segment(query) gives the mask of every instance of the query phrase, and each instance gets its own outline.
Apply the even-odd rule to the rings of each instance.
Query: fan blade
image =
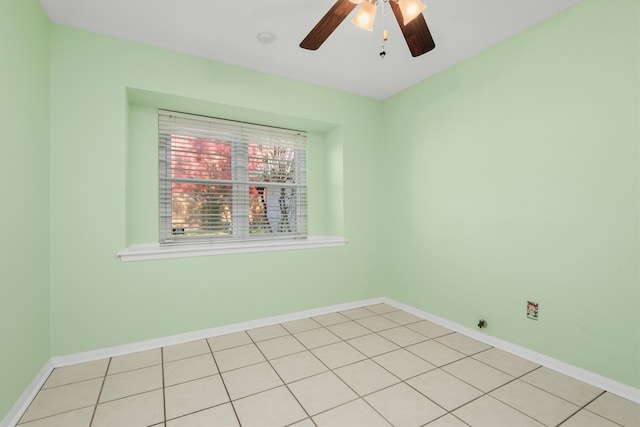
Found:
[[[399,5],[393,0],[388,2],[391,7],[411,53],[413,57],[419,56],[435,48],[435,43],[422,13],[420,14],[406,25],[403,24],[404,20]]]
[[[349,0],[337,0],[336,2],[316,25],[300,44],[301,48],[312,50],[317,50],[339,25],[351,12],[357,5]]]

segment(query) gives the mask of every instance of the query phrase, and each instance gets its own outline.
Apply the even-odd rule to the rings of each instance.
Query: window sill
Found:
[[[208,244],[177,246],[162,246],[158,244],[134,244],[117,253],[123,262],[203,256],[274,251],[293,250],[344,246],[348,241],[342,237],[326,236],[311,236],[305,239],[298,239],[275,241],[265,241],[233,242],[217,244]]]

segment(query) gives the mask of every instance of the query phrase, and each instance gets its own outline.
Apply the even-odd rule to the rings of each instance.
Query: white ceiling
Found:
[[[352,13],[316,52],[299,48],[299,43],[333,4],[334,0],[51,0],[40,0],[43,7],[53,22],[202,57],[378,99],[385,99],[581,1],[577,0],[421,0],[429,7],[423,12],[436,44],[435,50],[416,58],[411,57],[392,12],[388,11],[386,18],[389,40],[385,44],[386,58],[380,59],[382,23],[382,14],[378,11],[374,32],[362,30],[351,23]],[[272,44],[261,44],[255,36],[264,31],[277,35]]]

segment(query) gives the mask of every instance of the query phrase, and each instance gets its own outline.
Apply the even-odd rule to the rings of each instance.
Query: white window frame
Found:
[[[245,241],[307,238],[306,179],[306,136],[304,132],[160,110],[159,117],[159,231],[160,245],[214,244]],[[184,182],[196,180],[198,184],[229,186],[231,198],[230,209],[230,234],[223,221],[213,221],[226,232],[219,234],[214,230],[199,228],[201,216],[199,211],[186,214],[188,228],[190,214],[198,225],[189,233],[182,234],[173,232],[178,225],[172,208],[173,196],[172,184]],[[198,150],[185,152],[185,146],[180,147],[177,152],[178,159],[173,157],[173,138],[215,141],[228,146],[230,150],[229,175],[225,180],[199,176],[200,164],[188,164],[186,169],[179,159],[191,159],[199,153],[212,154],[198,146]],[[272,231],[277,228],[267,207],[274,205],[266,197],[267,191],[290,188],[294,198],[291,230]],[[254,217],[262,220],[268,231],[256,234],[250,228],[250,188],[257,186],[264,188],[264,194],[260,196],[265,206],[263,216]],[[261,151],[251,157],[250,147],[282,147],[289,151],[292,158],[288,159],[274,158]],[[294,176],[282,175],[279,167],[282,161],[293,162]],[[272,168],[275,163],[277,179],[273,181]],[[258,165],[252,177],[250,164]],[[180,175],[176,176],[174,167],[180,165]],[[270,172],[263,176],[261,164]],[[187,145],[186,150],[193,150],[196,145]],[[287,183],[278,180],[286,179]]]

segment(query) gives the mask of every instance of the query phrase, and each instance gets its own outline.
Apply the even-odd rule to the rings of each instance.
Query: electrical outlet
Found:
[[[529,301],[527,303],[527,318],[534,320],[538,320],[539,310],[539,304],[535,302]]]

